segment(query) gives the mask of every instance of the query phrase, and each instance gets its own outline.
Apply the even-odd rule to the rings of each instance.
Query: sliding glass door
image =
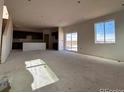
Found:
[[[77,44],[78,40],[78,36],[77,32],[73,32],[75,33],[67,33],[66,36],[66,50],[73,51],[78,51],[78,42]]]

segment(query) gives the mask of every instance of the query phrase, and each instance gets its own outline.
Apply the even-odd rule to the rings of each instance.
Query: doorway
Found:
[[[46,49],[49,49],[49,34],[44,34],[44,41],[46,44]]]

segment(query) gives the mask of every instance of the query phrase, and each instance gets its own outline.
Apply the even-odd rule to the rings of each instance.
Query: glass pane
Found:
[[[72,33],[72,41],[77,41],[77,33]]]
[[[106,43],[115,43],[115,22],[113,21],[108,21],[110,22],[105,22],[105,39]]]
[[[72,47],[71,50],[74,51],[78,51],[78,48],[76,47]]]
[[[66,48],[67,50],[71,50],[71,33],[67,34],[66,35]]]
[[[95,36],[96,34],[95,39],[96,39],[95,42],[98,43],[104,43],[104,23],[99,23],[95,24]]]
[[[77,44],[78,46],[77,41],[78,38],[77,33],[72,33],[72,51],[77,51],[77,46],[78,48]]]
[[[71,41],[71,33],[67,34],[66,35],[66,41]]]

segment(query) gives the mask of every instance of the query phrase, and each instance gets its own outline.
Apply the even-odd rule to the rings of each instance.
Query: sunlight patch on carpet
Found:
[[[35,90],[43,87],[49,85],[58,81],[59,80],[57,76],[55,74],[44,61],[40,59],[35,59],[37,60],[26,61],[25,64],[26,64],[26,68],[32,75],[34,80],[33,81],[32,86],[31,84],[32,90]]]

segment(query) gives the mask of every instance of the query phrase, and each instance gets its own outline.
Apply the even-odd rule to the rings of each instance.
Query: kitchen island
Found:
[[[23,51],[27,51],[40,50],[46,50],[46,43],[42,42],[23,42]]]

